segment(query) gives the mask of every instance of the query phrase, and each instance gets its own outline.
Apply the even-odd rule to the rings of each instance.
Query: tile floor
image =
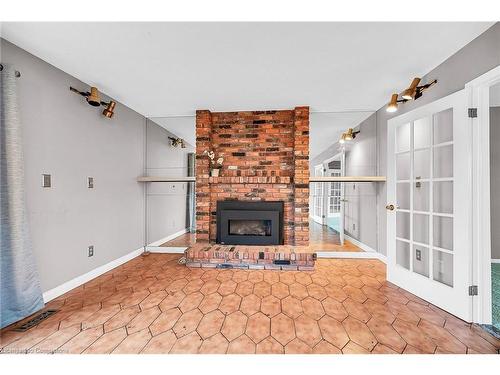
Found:
[[[9,326],[0,333],[2,353],[40,352],[44,353],[326,353],[497,353],[500,343],[476,327],[462,321],[387,282],[385,278],[385,265],[378,260],[344,259],[318,260],[315,272],[249,271],[190,269],[178,264],[179,254],[152,254],[136,258],[49,303],[47,308],[59,308],[59,312],[27,332],[15,332]]]

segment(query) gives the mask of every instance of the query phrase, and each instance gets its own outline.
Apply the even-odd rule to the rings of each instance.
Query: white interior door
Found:
[[[471,321],[472,299],[468,292],[472,273],[471,202],[471,136],[467,118],[465,89],[390,120],[388,124],[387,158],[388,162],[387,189],[387,278],[392,283],[467,321]]]
[[[311,186],[311,190],[310,194],[312,195],[311,204],[312,202],[312,214],[311,216],[313,220],[319,224],[324,225],[324,192],[325,186],[324,188],[324,183],[312,183]],[[314,167],[314,176],[324,177],[324,169],[323,165],[319,165]]]
[[[341,195],[340,204],[340,226],[339,224],[340,229],[339,234],[340,232],[340,242],[343,247],[344,243],[345,237],[344,231],[345,233],[345,183],[341,183],[340,185],[341,191],[340,190]],[[344,177],[345,175],[345,152],[346,151],[342,150],[341,159],[341,176]]]

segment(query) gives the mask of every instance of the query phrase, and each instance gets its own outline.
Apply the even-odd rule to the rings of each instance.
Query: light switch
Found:
[[[89,189],[94,188],[94,178],[92,177],[88,177],[88,187]]]
[[[49,174],[42,174],[42,187],[47,188],[51,187],[51,175]]]

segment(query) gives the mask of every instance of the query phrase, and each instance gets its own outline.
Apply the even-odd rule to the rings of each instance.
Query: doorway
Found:
[[[485,328],[498,337],[500,332],[500,260],[500,237],[496,230],[500,224],[500,202],[496,193],[500,187],[500,153],[497,148],[500,141],[500,65],[467,84],[468,100],[469,107],[474,111],[471,120],[471,126],[474,130],[473,137],[473,198],[474,270],[474,282],[478,290],[478,294],[474,301],[473,311],[474,315],[474,322],[483,324]]]
[[[344,183],[338,181],[333,182],[319,182],[311,183],[310,195],[310,246],[318,250],[322,250],[351,251],[351,250],[344,248]],[[342,151],[332,157],[325,160],[313,168],[314,177],[340,177],[345,175],[344,167],[345,161],[345,153]],[[353,251],[358,249],[353,246]]]
[[[388,163],[387,186],[387,236],[388,242],[387,279],[397,285],[449,312],[467,321],[472,320],[472,298],[468,292],[471,280],[472,248],[472,233],[471,226],[472,208],[470,204],[472,193],[470,174],[471,167],[470,156],[472,152],[467,118],[465,89],[392,119],[388,123],[387,159]]]

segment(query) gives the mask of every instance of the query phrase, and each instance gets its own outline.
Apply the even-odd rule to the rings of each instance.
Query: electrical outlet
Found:
[[[88,257],[92,257],[94,254],[94,246],[92,245],[91,244],[88,248]]]
[[[415,254],[416,258],[417,261],[421,261],[421,250],[417,249],[416,250]]]
[[[88,177],[88,188],[90,189],[94,188],[94,178],[92,177]]]

